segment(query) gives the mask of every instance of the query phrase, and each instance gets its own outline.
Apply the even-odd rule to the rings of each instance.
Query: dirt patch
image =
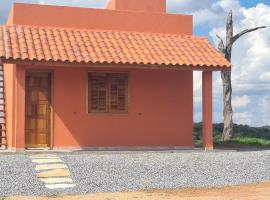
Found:
[[[229,187],[220,188],[200,189],[183,189],[161,190],[157,190],[134,192],[110,193],[104,193],[94,194],[82,196],[68,196],[54,197],[56,196],[48,197],[9,197],[4,199],[7,200],[67,200],[125,200],[129,199],[136,200],[134,199],[143,200],[230,200],[234,199],[241,200],[270,200],[270,182],[262,183]]]

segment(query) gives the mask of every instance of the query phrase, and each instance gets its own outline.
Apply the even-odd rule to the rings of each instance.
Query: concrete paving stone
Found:
[[[77,186],[74,184],[46,184],[45,187],[49,189],[64,189],[73,187]]]
[[[73,180],[70,178],[40,178],[39,180],[45,183],[46,184],[53,184],[68,183],[73,183]]]
[[[68,167],[64,164],[38,164],[40,165],[36,165],[35,170],[38,171],[42,170],[55,169],[67,169]]]
[[[32,162],[35,163],[39,164],[54,163],[63,163],[63,161],[59,158],[53,158],[51,159],[33,159]]]
[[[70,173],[68,169],[52,169],[54,170],[50,170],[42,172],[37,173],[37,177],[40,178],[58,177],[69,177],[70,175]]]
[[[54,154],[32,154],[28,156],[33,159],[44,158],[53,158],[57,157],[58,159],[58,156]]]
[[[29,157],[32,159],[56,159],[60,157],[57,156],[40,156],[36,157]]]

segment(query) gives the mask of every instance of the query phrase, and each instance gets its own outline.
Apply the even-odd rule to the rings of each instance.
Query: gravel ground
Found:
[[[138,190],[142,189],[165,188],[198,187],[205,187],[235,185],[246,183],[250,183],[270,180],[270,151],[225,152],[183,152],[179,151],[169,152],[136,152],[88,152],[56,153],[68,166],[74,180],[77,186],[71,189],[57,190],[48,190],[44,186],[35,176],[34,166],[27,154],[0,154],[0,196],[21,195],[47,195],[72,194],[86,194],[98,192],[108,192]]]

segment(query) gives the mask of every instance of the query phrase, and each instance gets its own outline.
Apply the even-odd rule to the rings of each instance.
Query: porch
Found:
[[[88,148],[99,149],[189,149],[194,147],[193,138],[193,104],[192,71],[185,70],[177,71],[173,71],[154,69],[132,69],[128,68],[124,69],[111,68],[107,66],[96,68],[57,67],[19,65],[7,64],[5,67],[5,74],[9,77],[15,77],[12,81],[6,81],[6,87],[11,89],[6,92],[7,102],[7,113],[14,113],[14,118],[7,114],[9,128],[12,134],[8,135],[8,148],[14,148],[18,150],[27,148],[66,149]],[[91,113],[88,109],[88,75],[92,72],[111,72],[118,73],[128,72],[129,76],[128,95],[128,113]],[[48,121],[38,122],[38,119],[34,119],[34,125],[31,125],[31,121],[27,122],[27,112],[30,112],[30,116],[38,117],[36,112],[40,112],[43,119],[45,111],[28,108],[29,94],[27,95],[29,80],[27,82],[27,77],[32,74],[50,74],[50,83],[48,83],[50,94],[46,94],[46,98],[50,98]],[[203,130],[204,140],[204,148],[208,150],[213,150],[212,125],[212,71],[203,72],[203,111],[204,126]],[[32,139],[26,132],[32,129],[33,133]],[[14,102],[13,106],[10,102]],[[35,102],[32,102],[36,107]],[[44,125],[45,122],[48,126]]]

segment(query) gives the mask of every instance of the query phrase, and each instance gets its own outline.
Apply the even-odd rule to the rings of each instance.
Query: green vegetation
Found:
[[[221,140],[221,136],[223,128],[223,124],[221,123],[219,124],[214,124],[214,140],[215,146],[227,147],[257,147],[270,148],[270,127],[251,127],[244,125],[234,125],[234,131],[235,133],[233,138],[229,141],[224,142]],[[202,146],[202,123],[195,123],[194,126],[194,134],[195,146],[199,147]]]

